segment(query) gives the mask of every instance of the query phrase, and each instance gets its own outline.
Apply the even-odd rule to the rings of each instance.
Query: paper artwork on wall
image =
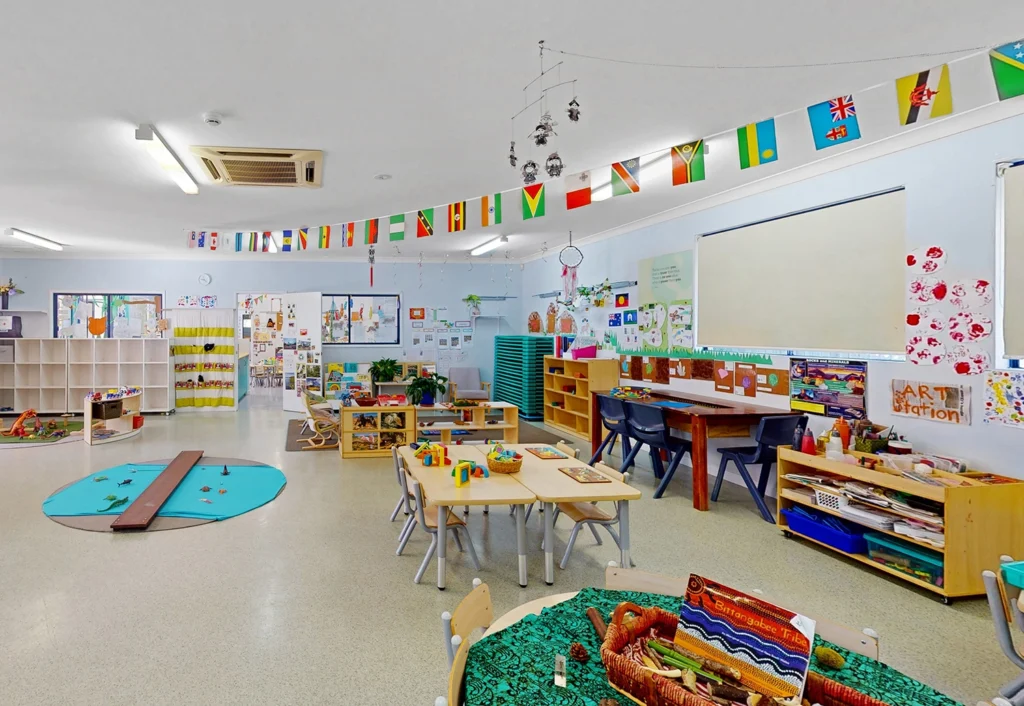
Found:
[[[939,271],[944,267],[947,257],[945,250],[938,246],[926,246],[914,250],[908,253],[906,261],[907,267],[909,271],[915,274],[930,274]]]
[[[546,310],[545,323],[545,332],[549,334],[554,334],[556,329],[556,321],[558,310],[556,304],[553,302],[548,305]]]
[[[967,385],[913,381],[894,379],[891,383],[891,412],[896,415],[959,425],[971,425],[971,387]]]
[[[620,355],[619,360],[619,377],[623,379],[632,379],[631,372],[631,356]]]
[[[757,366],[752,364],[736,362],[734,371],[735,394],[747,397],[755,397],[757,393],[756,381],[757,377]]]
[[[789,395],[789,369],[774,369],[758,367],[756,371],[756,383],[757,391],[761,393],[770,394]]]
[[[217,304],[217,295],[202,295],[199,299],[199,307],[202,308],[209,309],[216,308]]]
[[[734,391],[734,372],[729,363],[725,361],[716,360],[711,363],[713,363],[714,387],[715,391],[731,393]]]
[[[985,387],[984,422],[988,424],[998,424],[1020,428],[1024,428],[1024,371],[989,371],[986,376]]]
[[[177,301],[177,306],[180,308],[195,308],[199,307],[199,297],[191,295],[181,295]]]
[[[535,311],[529,314],[527,325],[528,332],[536,334],[542,332],[542,321],[539,312]]]
[[[993,323],[990,317],[971,311],[961,311],[949,318],[948,326],[949,336],[955,343],[961,343],[979,341],[990,336],[993,329]]]
[[[947,358],[955,373],[962,375],[976,375],[984,373],[991,367],[989,354],[977,345],[958,344],[949,353]]]
[[[671,376],[670,373],[670,361],[666,358],[652,358],[654,371],[653,378],[653,382],[660,384],[668,384]]]
[[[711,381],[715,380],[715,361],[704,359],[696,359],[692,361],[692,379],[698,380]]]
[[[988,280],[981,279],[962,279],[953,283],[950,289],[950,304],[962,310],[977,309],[990,303],[993,298],[993,288]]]
[[[671,365],[669,370],[670,378],[683,379],[691,379],[692,375],[691,369],[693,361],[690,359],[679,359],[677,360],[672,360]]]
[[[916,365],[938,365],[946,358],[945,344],[938,338],[934,336],[924,334],[909,336],[906,346],[906,354],[909,361]]]
[[[802,359],[792,358],[790,366],[790,409],[837,418],[860,419],[866,418],[866,383],[867,363],[863,361]]]
[[[418,320],[423,321],[426,317],[426,309],[422,307],[415,308],[409,308],[409,318],[414,321]]]
[[[944,301],[948,293],[948,288],[946,282],[942,279],[928,275],[913,278],[910,282],[908,288],[908,296],[911,301],[920,304],[931,304],[937,302]]]
[[[906,316],[906,327],[911,331],[923,333],[935,333],[943,331],[947,324],[948,317],[945,311],[940,310],[935,307],[921,307],[912,308]]]

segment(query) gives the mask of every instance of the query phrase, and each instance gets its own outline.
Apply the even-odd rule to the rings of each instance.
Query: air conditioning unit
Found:
[[[191,150],[213,184],[232,186],[244,185],[321,188],[323,152],[316,150],[289,150],[283,149],[192,146]]]

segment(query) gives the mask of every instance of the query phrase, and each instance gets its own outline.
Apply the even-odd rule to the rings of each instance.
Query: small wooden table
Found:
[[[558,470],[561,467],[591,467],[585,463],[573,458],[542,460],[525,449],[539,444],[503,444],[506,449],[511,448],[523,455],[522,469],[512,477],[535,494],[538,500],[544,504],[545,538],[545,583],[552,585],[554,580],[553,525],[555,503],[563,502],[621,501],[620,518],[621,566],[630,567],[630,553],[629,501],[641,499],[640,491],[622,482],[613,480],[609,483],[580,483]]]
[[[472,505],[482,506],[507,504],[515,506],[519,581],[520,586],[527,587],[525,507],[537,500],[536,495],[510,475],[492,473],[488,478],[473,478],[468,485],[457,487],[451,474],[453,466],[437,467],[424,466],[407,444],[399,449],[413,477],[421,486],[428,503],[438,507],[439,518],[445,518],[448,508]],[[465,445],[451,448],[453,463],[462,458],[486,466],[486,458],[482,447]],[[446,539],[444,535],[445,528],[439,520],[439,532],[437,552],[438,570],[438,588],[444,590],[446,583]]]
[[[417,432],[432,431],[440,431],[440,442],[446,446],[452,444],[452,432],[458,430],[468,431],[485,430],[493,430],[502,432],[502,443],[518,443],[518,407],[507,402],[495,401],[471,407],[456,407],[446,404],[438,404],[432,407],[416,406],[416,428]],[[446,413],[458,415],[460,424],[453,421],[438,421],[429,426],[421,426],[420,422],[426,421],[429,412]],[[486,424],[487,413],[492,410],[500,410],[503,416],[501,422],[493,424]],[[461,422],[461,412],[472,412],[472,419],[467,422]]]
[[[577,595],[579,591],[573,591],[542,597],[528,602],[514,608],[495,620],[484,633],[483,638],[498,632],[516,623],[529,615],[540,615],[543,609],[557,605],[573,598]]]
[[[763,417],[779,415],[796,414],[800,412],[727,401],[662,389],[653,391],[651,401],[666,400],[688,403],[692,406],[679,409],[665,408],[666,418],[670,427],[691,434],[692,440],[693,508],[706,512],[709,508],[707,456],[709,438],[745,438],[751,435],[750,427],[758,424]],[[610,395],[610,390],[591,390],[591,432],[592,454],[596,454],[603,440],[604,430],[599,410],[598,395]]]

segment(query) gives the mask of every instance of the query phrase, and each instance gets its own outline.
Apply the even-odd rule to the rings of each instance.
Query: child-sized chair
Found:
[[[474,578],[473,583],[473,589],[459,604],[452,612],[444,611],[441,616],[443,641],[446,647],[449,668],[451,666],[458,648],[457,644],[453,645],[453,638],[457,637],[466,642],[475,630],[480,629],[485,630],[492,624],[494,617],[492,601],[487,584],[483,584],[480,578]]]
[[[620,522],[620,504],[615,501],[615,514],[612,515],[598,507],[596,502],[591,503],[581,502],[557,502],[553,522],[557,522],[558,517],[563,514],[571,518],[575,523],[564,555],[560,563],[560,568],[565,569],[570,555],[574,547],[580,529],[585,525],[589,527],[599,545],[603,544],[596,530],[597,526],[604,527],[622,551],[619,536],[614,528]],[[597,471],[613,480],[617,480],[628,484],[629,474],[623,474],[602,463],[598,463],[593,466]]]
[[[777,459],[777,446],[792,444],[797,427],[806,428],[807,417],[800,415],[781,415],[762,418],[755,435],[756,446],[720,448],[721,460],[718,473],[711,497],[711,501],[717,501],[729,461],[734,462],[746,486],[765,521],[773,524],[777,521],[764,500],[771,468]],[[756,486],[746,464],[761,463],[761,472]]]
[[[619,470],[624,473],[633,465],[635,458],[645,443],[651,448],[651,457],[655,478],[661,481],[653,496],[656,499],[661,498],[685,454],[691,453],[692,446],[691,441],[671,436],[666,420],[664,407],[634,402],[624,402],[627,411],[626,415],[631,437],[637,442]],[[667,471],[660,456],[661,450],[667,452],[671,459]]]
[[[416,514],[418,523],[431,537],[431,543],[413,582],[419,583],[436,552],[439,540],[447,542],[448,536],[448,530],[452,532],[453,537],[460,552],[464,550],[459,534],[461,532],[466,543],[465,548],[468,552],[475,569],[480,571],[480,564],[471,538],[467,530],[465,522],[454,513],[447,509],[443,519],[445,524],[444,528],[440,527],[441,520],[437,517],[439,508],[433,506],[425,510],[425,502],[422,488],[419,482],[413,480],[413,493],[416,499]]]
[[[629,427],[627,419],[627,409],[621,400],[609,395],[598,395],[599,412],[604,426],[609,432],[596,452],[589,461],[589,465],[593,465],[606,449],[611,454],[615,444],[616,437],[621,437],[622,459],[628,457],[631,452],[631,447],[629,439]]]

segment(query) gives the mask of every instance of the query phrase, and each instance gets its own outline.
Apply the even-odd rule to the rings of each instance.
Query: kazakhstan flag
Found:
[[[747,125],[737,129],[740,165],[741,169],[745,169],[776,161],[778,157],[774,117],[761,122]]]

